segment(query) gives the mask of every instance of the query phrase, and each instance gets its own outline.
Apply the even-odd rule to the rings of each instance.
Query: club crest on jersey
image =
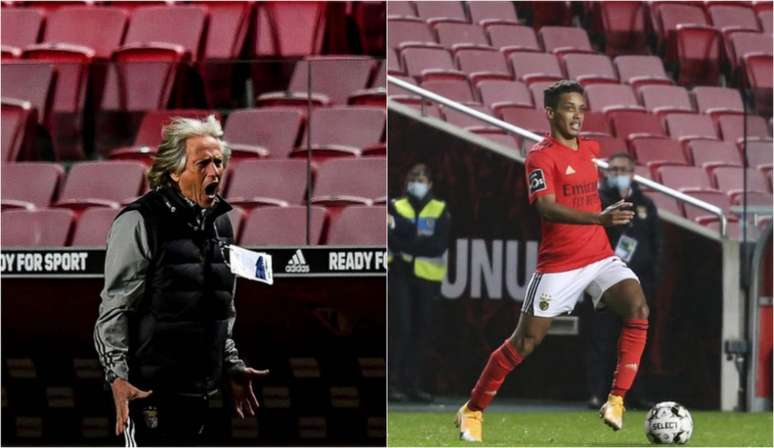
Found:
[[[532,194],[546,189],[547,188],[545,179],[544,174],[542,169],[536,169],[528,174],[529,192]]]
[[[572,167],[571,165],[568,165],[565,172],[565,175],[570,175],[575,173],[576,172]]]
[[[540,298],[539,305],[540,310],[542,311],[546,311],[549,307],[551,298],[549,294],[547,293],[543,293]]]

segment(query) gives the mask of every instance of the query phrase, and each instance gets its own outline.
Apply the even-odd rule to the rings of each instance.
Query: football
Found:
[[[693,423],[692,418],[688,410],[681,405],[675,402],[661,402],[652,407],[647,414],[644,424],[645,433],[650,442],[656,444],[684,444],[688,442],[692,434],[693,428]]]

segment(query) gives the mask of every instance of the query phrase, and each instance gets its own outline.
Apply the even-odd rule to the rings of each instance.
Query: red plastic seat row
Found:
[[[4,247],[61,247],[65,246],[88,247],[105,247],[109,230],[119,210],[112,208],[95,207],[84,210],[79,217],[73,211],[65,209],[21,210],[3,211],[2,216],[3,224],[1,242]],[[355,206],[346,208],[338,215],[329,219],[325,207],[311,206],[310,244],[353,245],[366,245],[383,246],[386,242],[386,206]],[[303,206],[256,208],[242,218],[242,210],[236,209],[230,213],[233,224],[237,243],[248,246],[287,245],[306,245],[307,208]],[[327,238],[324,233],[327,227]]]

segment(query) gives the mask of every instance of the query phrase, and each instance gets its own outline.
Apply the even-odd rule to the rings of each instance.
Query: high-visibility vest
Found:
[[[435,230],[435,223],[442,216],[445,209],[445,202],[435,199],[431,199],[420,212],[417,219],[415,211],[407,198],[401,198],[394,202],[395,209],[399,215],[412,221],[417,227],[417,234],[421,236],[432,236]],[[414,273],[417,277],[431,281],[441,282],[445,276],[446,272],[446,250],[439,257],[431,257],[413,256],[404,253],[400,253],[401,258],[410,264],[413,260],[414,268]],[[392,255],[388,254],[388,262],[392,260]]]

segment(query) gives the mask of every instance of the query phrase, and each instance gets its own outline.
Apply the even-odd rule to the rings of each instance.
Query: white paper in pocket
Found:
[[[229,245],[230,268],[232,273],[239,276],[247,279],[273,285],[272,259],[271,255],[261,252],[256,252],[233,245]]]

